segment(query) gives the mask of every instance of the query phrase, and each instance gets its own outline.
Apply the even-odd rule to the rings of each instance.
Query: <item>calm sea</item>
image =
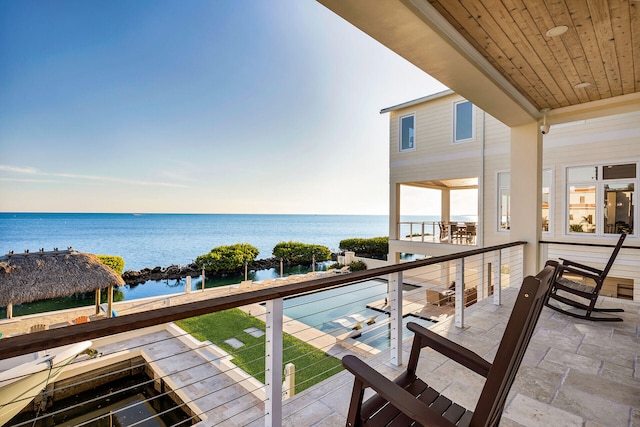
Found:
[[[258,259],[271,257],[273,248],[278,242],[291,241],[324,245],[337,253],[340,240],[353,237],[375,237],[388,235],[388,217],[383,215],[302,215],[204,214],[126,214],[32,213],[0,213],[0,255],[13,251],[19,254],[25,250],[38,251],[40,247],[48,251],[54,248],[65,249],[70,246],[79,251],[98,254],[118,255],[125,259],[125,270],[138,270],[149,267],[190,264],[197,256],[207,253],[214,247],[238,243],[249,243],[259,249]],[[179,288],[185,285],[175,281],[162,281],[122,287],[118,299],[134,299],[179,292]],[[51,309],[50,306],[37,307],[32,304],[14,308],[16,315]],[[228,277],[211,282],[207,280],[206,287],[239,282],[240,277]],[[277,276],[278,272],[262,271],[252,273],[252,279],[257,280]],[[406,221],[434,221],[436,217],[402,217]],[[70,307],[70,301],[62,301],[60,308]],[[193,283],[194,288],[201,284]]]
[[[40,247],[50,251],[55,247],[65,249],[70,246],[79,251],[99,254],[118,255],[125,259],[125,270],[139,270],[146,267],[165,266],[173,264],[189,264],[198,256],[206,253],[216,246],[247,242],[261,250],[257,258],[270,258],[274,245],[285,240],[325,245],[337,253],[340,240],[352,237],[388,236],[388,216],[348,215],[286,215],[186,214],[106,214],[48,213],[0,213],[0,254],[5,254],[9,251],[22,252],[26,249],[37,251]]]

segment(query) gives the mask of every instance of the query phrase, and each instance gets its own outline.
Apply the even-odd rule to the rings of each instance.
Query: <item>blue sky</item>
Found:
[[[380,109],[443,90],[444,86],[312,0],[238,0],[34,1],[0,1],[0,211],[91,212],[293,213],[380,214],[388,213],[388,115],[379,115]]]

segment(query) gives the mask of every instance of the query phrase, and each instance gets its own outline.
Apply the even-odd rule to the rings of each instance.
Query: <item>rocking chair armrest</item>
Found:
[[[474,352],[440,335],[413,322],[409,322],[407,327],[417,335],[413,338],[422,340],[421,347],[427,346],[471,370],[485,377],[487,377],[492,364]]]
[[[419,400],[407,391],[372,368],[367,364],[356,357],[352,355],[345,355],[342,360],[343,366],[353,374],[358,379],[363,382],[364,387],[369,387],[376,391],[380,396],[410,418],[416,421],[426,427],[430,426],[439,427],[455,427],[455,425],[430,408],[427,404]]]
[[[580,268],[574,268],[570,266],[566,265],[561,265],[559,268],[559,277],[565,272],[573,273],[574,274],[597,281],[601,280],[600,275],[598,274],[594,274],[588,271],[586,271]]]
[[[602,270],[586,265],[562,258],[559,259],[563,261],[562,267],[569,266],[575,267],[584,270],[594,273],[598,275],[602,274]]]

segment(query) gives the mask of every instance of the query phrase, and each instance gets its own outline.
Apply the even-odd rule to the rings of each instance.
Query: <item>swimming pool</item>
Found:
[[[321,291],[284,300],[284,315],[321,331],[337,336],[349,331],[361,321],[364,327],[368,320],[375,319],[375,323],[380,323],[388,318],[388,314],[365,307],[369,304],[383,300],[387,297],[387,282],[380,280],[369,280],[342,287]],[[356,339],[381,350],[389,347],[389,325],[383,325],[379,328],[366,328],[362,335]],[[405,326],[408,321],[415,321],[425,326],[431,326],[433,322],[413,316],[408,316],[403,319]],[[403,291],[414,290],[415,286],[403,285]],[[405,327],[403,331],[403,337],[407,337],[412,334]]]

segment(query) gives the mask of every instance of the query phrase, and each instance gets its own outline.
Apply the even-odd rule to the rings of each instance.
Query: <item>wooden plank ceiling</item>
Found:
[[[572,106],[591,101],[601,100],[640,91],[640,1],[636,0],[429,0],[432,6],[525,97],[540,110]],[[547,31],[555,26],[567,26],[569,30],[560,36],[552,37],[546,35]],[[582,83],[590,83],[585,87],[576,86]]]

